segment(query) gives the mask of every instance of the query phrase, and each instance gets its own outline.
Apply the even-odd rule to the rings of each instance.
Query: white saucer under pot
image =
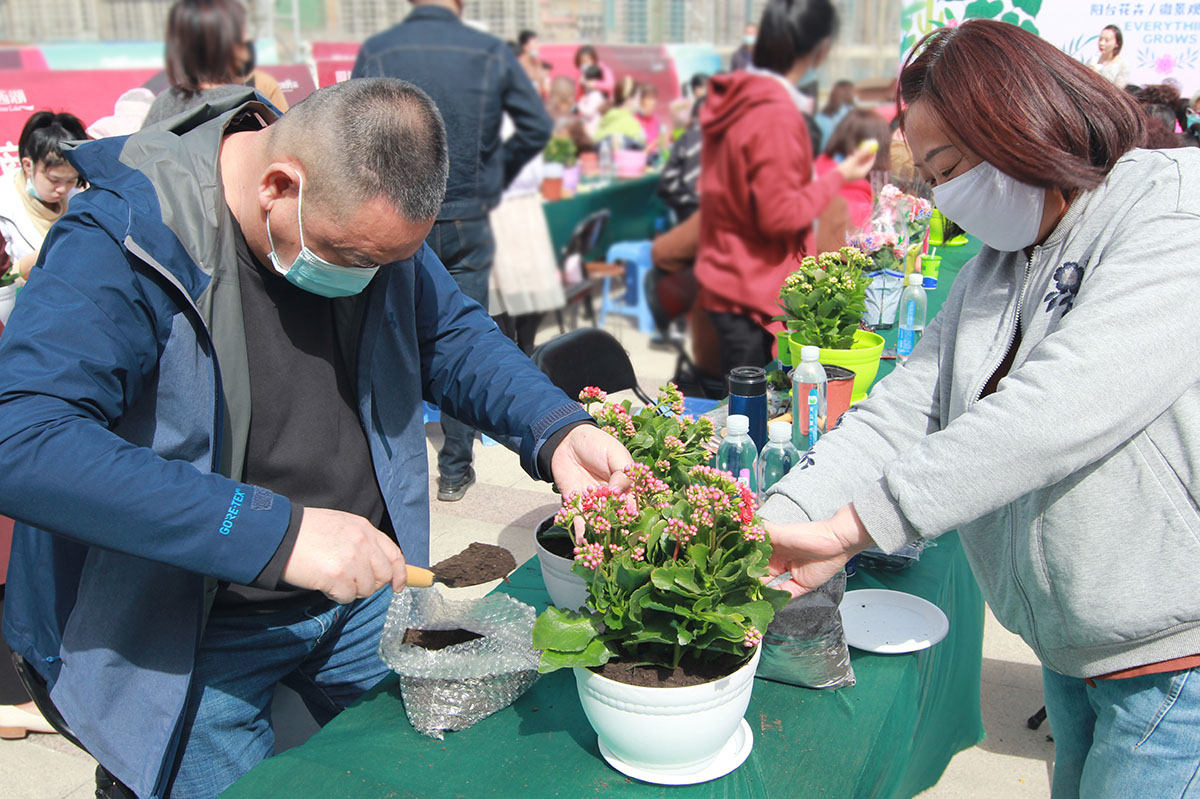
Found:
[[[690,784],[714,779],[732,771],[744,761],[753,745],[753,737],[742,723],[752,694],[753,680],[761,654],[761,646],[747,663],[727,677],[699,685],[667,688],[635,686],[617,682],[583,668],[574,668],[581,704],[600,741],[602,754],[616,769],[639,780],[663,784]]]

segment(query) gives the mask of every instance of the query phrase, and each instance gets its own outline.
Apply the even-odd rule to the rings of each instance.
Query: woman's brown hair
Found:
[[[874,139],[880,145],[873,169],[887,171],[890,167],[890,146],[891,132],[889,122],[874,110],[857,108],[848,112],[830,135],[824,154],[832,158],[848,156],[867,140]]]
[[[963,145],[1003,172],[1029,185],[1071,192],[1096,188],[1123,154],[1143,144],[1146,133],[1144,117],[1136,102],[1126,93],[1041,38],[1012,24],[989,20],[969,20],[958,26],[942,28],[924,37],[909,54],[899,80],[897,102],[906,107],[921,101],[954,132]]]
[[[190,94],[200,91],[206,84],[219,85],[239,82],[242,65],[236,51],[246,35],[247,11],[239,0],[177,0],[169,11],[166,35],[166,71],[168,80],[173,87]]]

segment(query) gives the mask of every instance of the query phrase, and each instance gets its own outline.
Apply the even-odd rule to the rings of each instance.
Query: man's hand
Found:
[[[396,592],[404,589],[406,576],[404,556],[396,543],[360,516],[332,509],[305,508],[294,548],[282,574],[282,580],[295,587],[320,591],[339,605],[370,596],[390,582]]]
[[[815,522],[780,525],[765,523],[773,549],[768,565],[769,577],[763,580],[767,582],[790,570],[792,578],[777,586],[797,597],[818,588],[832,578],[852,556],[874,545],[854,510],[852,504],[841,507],[830,519]]]
[[[622,470],[633,461],[631,455],[618,440],[591,424],[583,424],[571,429],[555,450],[551,460],[552,476],[561,493],[565,496],[593,485],[603,484],[622,491],[629,486],[629,480]]]

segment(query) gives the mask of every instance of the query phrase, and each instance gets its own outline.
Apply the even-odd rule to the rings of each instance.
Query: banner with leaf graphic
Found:
[[[1040,36],[1086,64],[1098,53],[1098,37],[1104,27],[1111,24],[1122,29],[1124,44],[1121,55],[1130,65],[1132,83],[1142,85],[1174,81],[1187,98],[1200,90],[1200,3],[1195,0],[1184,2],[1096,2],[1092,0],[908,0],[903,5],[902,57],[925,34],[940,27],[957,25],[966,19],[977,18],[995,19],[1018,25]]]

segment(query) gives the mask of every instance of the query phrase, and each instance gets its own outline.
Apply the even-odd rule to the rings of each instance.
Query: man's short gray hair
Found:
[[[449,168],[448,144],[442,117],[430,97],[414,84],[394,78],[365,78],[346,81],[318,90],[291,109],[273,125],[271,145],[274,156],[294,156],[305,166],[306,194],[343,209],[381,197],[412,221],[435,220],[444,199]]]

